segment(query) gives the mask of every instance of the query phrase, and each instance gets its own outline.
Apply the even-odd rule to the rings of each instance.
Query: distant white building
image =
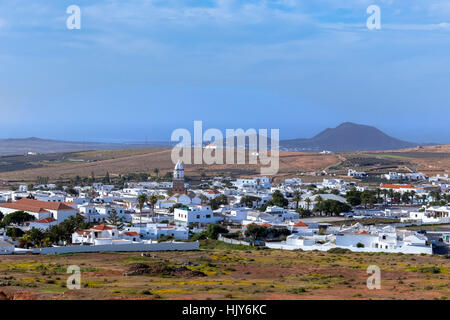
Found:
[[[246,179],[237,179],[236,181],[232,182],[236,187],[244,189],[245,188],[259,188],[270,189],[272,186],[271,182],[270,184],[270,179],[266,177],[254,177],[256,178]]]
[[[301,185],[302,183],[302,179],[300,178],[293,178],[289,179],[285,179],[284,185],[285,184],[286,186],[290,186]]]
[[[348,169],[348,171],[347,176],[352,177],[362,178],[367,176],[368,175],[364,172],[359,172],[353,169]]]
[[[160,224],[150,223],[142,227],[133,227],[127,228],[128,233],[129,231],[139,234],[142,239],[148,239],[155,240],[159,239],[164,236],[170,236],[176,239],[189,239],[189,229],[184,226],[174,226],[166,224]]]
[[[450,207],[446,206],[433,206],[435,207],[426,208],[424,212],[416,211],[418,212],[410,212],[409,217],[401,218],[401,221],[415,221],[424,224],[435,224],[450,223]]]

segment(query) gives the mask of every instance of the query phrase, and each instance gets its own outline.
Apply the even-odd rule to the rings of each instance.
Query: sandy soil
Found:
[[[153,257],[143,257],[138,253],[121,253],[81,254],[57,256],[3,256],[0,261],[0,299],[272,299],[445,299],[450,297],[450,260],[437,256],[353,253],[336,254],[321,252],[307,252],[272,250],[236,250],[235,247],[221,245],[215,249],[204,249],[193,252],[162,252],[154,253]],[[150,265],[185,266],[192,270],[200,271],[207,276],[195,276],[196,272],[186,276],[149,274],[124,276],[125,272],[135,263],[142,263]],[[67,290],[66,282],[69,275],[65,272],[68,265],[79,265],[81,269],[81,290]],[[366,269],[368,265],[378,265],[381,269],[381,290],[369,290],[366,285],[368,275]],[[436,267],[434,274],[429,267]]]

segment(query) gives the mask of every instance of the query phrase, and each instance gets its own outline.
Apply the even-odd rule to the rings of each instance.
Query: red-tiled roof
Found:
[[[174,229],[174,227],[166,226],[159,226],[156,228],[161,229]]]
[[[266,223],[262,224],[251,223],[244,226],[244,228],[246,228],[251,225],[257,225],[267,227],[272,227],[272,225]]]
[[[41,213],[48,212],[48,210],[58,211],[62,211],[75,210],[71,207],[59,202],[49,202],[31,199],[23,198],[13,203],[5,203],[0,205],[0,207],[18,210],[33,212]]]
[[[50,213],[49,211],[44,209],[40,207],[35,207],[27,205],[16,203],[18,202],[13,202],[15,203],[6,203],[0,204],[0,208],[4,208],[13,209],[19,211],[25,211],[37,213]]]
[[[203,192],[210,194],[219,194],[220,192],[216,190],[206,190]]]
[[[38,220],[33,221],[31,222],[42,223],[49,223],[57,221],[57,220],[51,217],[47,217],[49,218],[46,218]]]
[[[409,189],[413,189],[417,188],[410,184],[405,185],[389,184],[384,184],[379,188],[390,189],[401,189],[405,188]]]
[[[86,231],[76,231],[77,234],[82,235],[87,235],[91,233],[92,232],[88,231],[84,230]]]
[[[138,236],[140,235],[136,232],[125,232],[124,234],[128,236]]]
[[[308,225],[300,221],[298,223],[294,224],[294,227],[308,227]]]
[[[92,229],[100,231],[108,230],[112,230],[112,228],[103,224],[99,225],[98,225],[91,228]]]

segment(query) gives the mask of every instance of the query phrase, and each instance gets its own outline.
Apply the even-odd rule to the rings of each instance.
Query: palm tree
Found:
[[[148,200],[147,195],[143,193],[144,194],[140,194],[137,198],[137,201],[139,206],[140,212],[140,225],[142,221],[142,211],[145,204]]]
[[[401,193],[399,192],[393,192],[393,199],[394,197],[398,205],[400,205],[401,197]]]
[[[392,204],[393,204],[394,192],[392,189],[389,189],[388,193],[391,203]]]
[[[294,190],[294,196],[293,200],[296,204],[296,210],[298,210],[299,203],[301,200],[301,192],[296,190],[295,192]]]
[[[411,203],[412,205],[414,201],[414,197],[416,193],[413,189],[412,191],[409,192],[409,194],[411,198]]]
[[[379,201],[381,193],[381,189],[379,188],[376,189],[377,199],[377,203],[379,203]]]
[[[155,195],[152,195],[148,200],[152,207],[152,218],[154,215],[154,209],[156,202],[157,204],[158,199],[159,198]]]
[[[384,198],[384,204],[387,204],[387,199],[388,191],[385,189],[382,190],[382,191]]]
[[[160,169],[156,168],[152,171],[156,174],[157,178],[159,177],[159,170]]]
[[[319,195],[315,198],[316,204],[316,206],[320,206],[320,205],[322,202],[323,198]],[[320,211],[320,215],[322,215],[322,211]]]
[[[428,197],[424,194],[421,196],[422,200],[422,205],[424,205],[427,198]]]
[[[305,199],[305,202],[307,206],[307,209],[309,212],[310,208],[311,200],[309,197]]]
[[[417,201],[418,205],[421,198],[421,196],[416,194],[415,196],[415,200]]]

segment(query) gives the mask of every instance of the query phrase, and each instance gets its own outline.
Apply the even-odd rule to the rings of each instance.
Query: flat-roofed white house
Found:
[[[184,226],[177,226],[165,224],[148,223],[143,227],[131,227],[127,228],[127,232],[134,232],[141,236],[142,239],[148,239],[155,240],[159,239],[164,236],[171,236],[177,239],[189,239],[189,229]]]
[[[336,235],[336,246],[346,248],[348,248],[353,251],[384,252],[396,252],[418,254],[424,253],[427,254],[432,254],[432,248],[431,244],[427,244],[427,238],[422,235],[410,233],[406,234],[402,234],[394,231],[381,231],[377,233],[341,234]]]
[[[28,230],[30,230],[34,228],[42,230],[46,230],[53,226],[58,224],[58,220],[55,219],[51,217],[50,217],[42,219],[30,221],[25,223],[25,226],[26,224]]]
[[[401,218],[401,221],[413,220],[424,224],[433,224],[450,223],[450,206],[435,206],[433,207],[427,208],[422,212],[419,211],[415,212],[410,212],[408,217]]]
[[[277,206],[268,206],[266,209],[265,213],[269,214],[277,218],[277,220],[283,221],[288,220],[295,219],[299,219],[299,214],[293,211],[288,210]]]
[[[222,218],[214,215],[213,211],[212,211],[210,206],[206,205],[191,205],[181,208],[175,208],[174,213],[174,218],[175,222],[180,222],[185,224],[194,223],[204,224],[215,223],[223,219]]]

